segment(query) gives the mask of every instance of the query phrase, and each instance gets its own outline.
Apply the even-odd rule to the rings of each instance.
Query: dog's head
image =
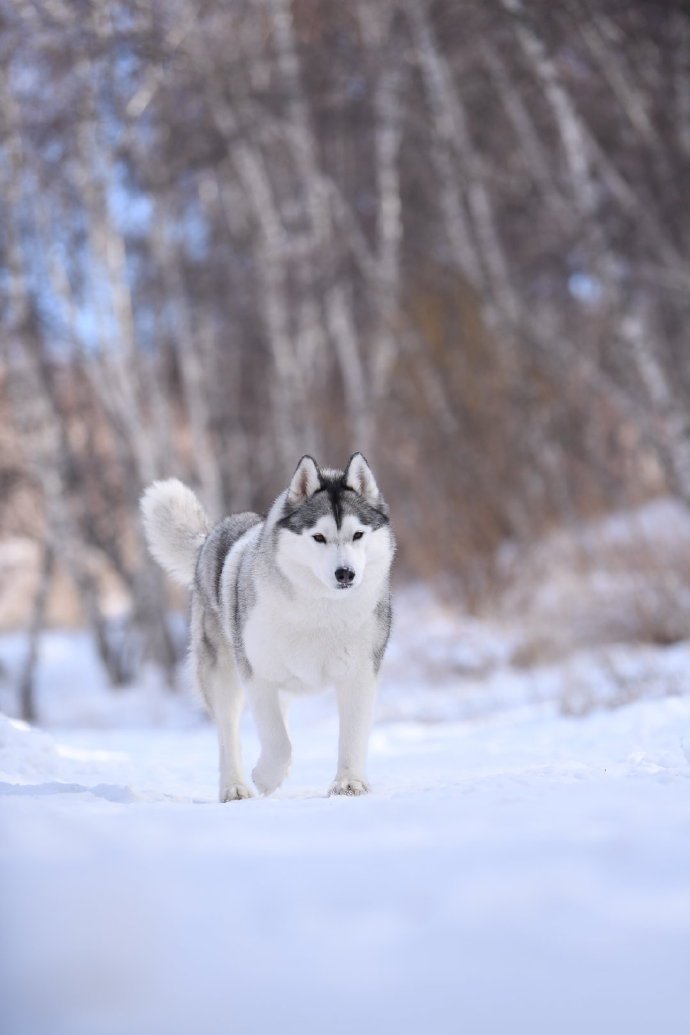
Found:
[[[283,511],[277,523],[280,533],[278,562],[289,577],[299,580],[300,574],[309,573],[333,596],[353,592],[368,578],[385,578],[392,562],[394,546],[388,511],[367,461],[361,453],[354,453],[343,471],[320,469],[312,457],[306,455],[300,460],[284,498]]]

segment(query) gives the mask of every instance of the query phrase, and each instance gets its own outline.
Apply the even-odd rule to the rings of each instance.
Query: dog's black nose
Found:
[[[338,583],[342,585],[348,585],[352,583],[355,577],[355,573],[352,569],[345,567],[341,567],[335,570],[335,577]]]

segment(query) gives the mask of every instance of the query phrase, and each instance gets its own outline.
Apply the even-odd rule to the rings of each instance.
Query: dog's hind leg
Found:
[[[244,780],[239,726],[244,703],[244,694],[235,669],[233,658],[228,655],[228,664],[218,676],[220,683],[216,697],[216,705],[214,715],[218,730],[220,754],[220,801],[224,802],[252,797],[252,792]]]
[[[244,695],[232,654],[221,638],[220,630],[215,620],[207,615],[200,616],[197,625],[199,635],[193,638],[193,652],[197,682],[217,727],[219,742],[220,764],[220,801],[225,802],[252,797],[252,792],[244,782],[239,725],[244,702]]]

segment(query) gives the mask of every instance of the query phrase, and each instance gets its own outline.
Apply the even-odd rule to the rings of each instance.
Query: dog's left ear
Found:
[[[380,493],[373,474],[365,457],[359,452],[355,452],[349,460],[344,473],[344,478],[346,486],[355,491],[369,502],[376,503],[379,499]]]
[[[288,491],[288,501],[292,506],[301,505],[320,488],[320,478],[318,466],[311,456],[305,455],[300,460],[291,481]]]

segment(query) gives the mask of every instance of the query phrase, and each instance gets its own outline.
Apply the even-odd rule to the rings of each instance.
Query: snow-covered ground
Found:
[[[104,1035],[386,1032],[642,1033],[684,1030],[690,1005],[690,698],[669,698],[573,719],[534,709],[462,723],[381,723],[372,738],[372,795],[361,799],[324,798],[334,763],[336,729],[333,720],[306,707],[295,723],[296,760],[290,780],[274,798],[216,805],[215,743],[210,727],[63,731],[52,736],[5,720],[0,728],[0,864],[2,955],[0,1010],[5,1035]],[[248,756],[257,750],[248,728]]]
[[[690,1017],[690,648],[618,644],[585,649],[529,667],[516,662],[517,630],[460,618],[421,593],[404,594],[385,674],[371,754],[372,795],[358,800],[323,796],[334,771],[337,730],[331,697],[299,701],[291,714],[296,757],[290,779],[273,798],[217,805],[215,737],[196,700],[183,692],[171,698],[151,672],[142,685],[115,693],[106,689],[87,640],[78,633],[50,633],[44,639],[37,700],[43,731],[0,716],[0,1029],[4,1035],[184,1035],[419,1033],[610,1035],[684,1030]],[[25,649],[21,637],[1,637],[0,710],[13,712],[13,682]],[[249,716],[244,733],[248,770],[258,751]]]

